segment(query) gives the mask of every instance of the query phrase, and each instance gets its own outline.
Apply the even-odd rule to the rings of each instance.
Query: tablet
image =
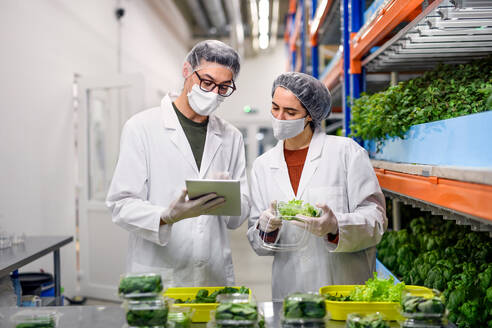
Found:
[[[197,198],[205,194],[214,193],[225,198],[226,202],[221,206],[205,214],[208,215],[218,215],[237,216],[241,215],[241,203],[240,184],[239,180],[222,180],[200,179],[188,179],[186,182],[186,186],[188,193],[188,197],[191,199]]]

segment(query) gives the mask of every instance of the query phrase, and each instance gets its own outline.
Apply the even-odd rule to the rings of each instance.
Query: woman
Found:
[[[385,215],[385,201],[366,151],[350,138],[339,137],[326,135],[320,127],[322,121],[330,114],[331,96],[328,90],[319,80],[303,73],[289,72],[281,75],[274,81],[272,91],[272,122],[274,134],[279,141],[275,147],[255,160],[251,174],[251,195],[253,204],[249,221],[248,240],[258,255],[273,255],[272,294],[274,302],[281,300],[291,292],[302,291],[317,291],[322,286],[336,284],[362,284],[371,277],[375,269],[376,247],[387,227],[387,219]],[[303,200],[322,209],[322,216],[313,218],[298,215],[306,224],[294,221],[284,224],[276,216],[276,201],[288,201],[295,198]],[[306,247],[288,252],[276,252],[262,246],[264,240],[277,243],[295,233],[292,224],[307,225],[309,233]]]

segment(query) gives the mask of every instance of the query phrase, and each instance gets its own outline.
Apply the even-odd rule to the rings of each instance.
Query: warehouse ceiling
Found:
[[[247,37],[251,36],[252,26],[252,22],[250,6],[250,0],[173,0],[176,6],[180,11],[185,19],[188,23],[194,38],[218,38],[229,37],[233,20],[233,11],[231,3],[235,3],[239,4],[241,21],[244,31],[244,36]],[[284,0],[277,1],[279,5],[278,12],[278,28],[277,37],[283,37],[285,26],[285,20],[288,10],[288,1]],[[270,13],[272,13],[273,5],[273,1],[269,1],[270,5]],[[273,14],[270,14],[270,25],[272,18]]]

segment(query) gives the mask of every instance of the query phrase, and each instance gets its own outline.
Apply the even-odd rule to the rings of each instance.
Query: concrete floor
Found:
[[[241,227],[235,230],[229,231],[230,242],[235,270],[236,285],[249,287],[252,291],[257,301],[271,301],[271,274],[273,257],[258,256],[252,249],[246,237],[247,227],[247,221]],[[88,299],[85,305],[114,305],[119,303],[95,299]]]

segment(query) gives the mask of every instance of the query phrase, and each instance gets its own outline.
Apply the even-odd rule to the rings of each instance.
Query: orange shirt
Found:
[[[297,196],[297,192],[302,172],[309,148],[308,146],[307,148],[296,150],[288,150],[284,148],[284,155],[285,159],[288,169],[290,181],[294,192]]]
[[[304,164],[308,153],[309,147],[306,148],[297,150],[288,150],[284,148],[284,156],[288,169],[291,185],[296,196]],[[272,243],[276,240],[279,229],[268,233],[265,233],[260,230],[260,237],[266,242]],[[335,235],[329,234],[325,237],[329,242],[337,244],[338,243],[339,235],[337,234]],[[257,226],[258,231],[260,226]]]
[[[284,148],[284,154],[285,160],[288,168],[290,183],[296,196],[303,168],[307,155],[309,147],[306,148],[297,150],[288,150]],[[338,242],[339,236],[337,233],[336,235],[328,234],[327,239],[328,241],[337,244]]]

